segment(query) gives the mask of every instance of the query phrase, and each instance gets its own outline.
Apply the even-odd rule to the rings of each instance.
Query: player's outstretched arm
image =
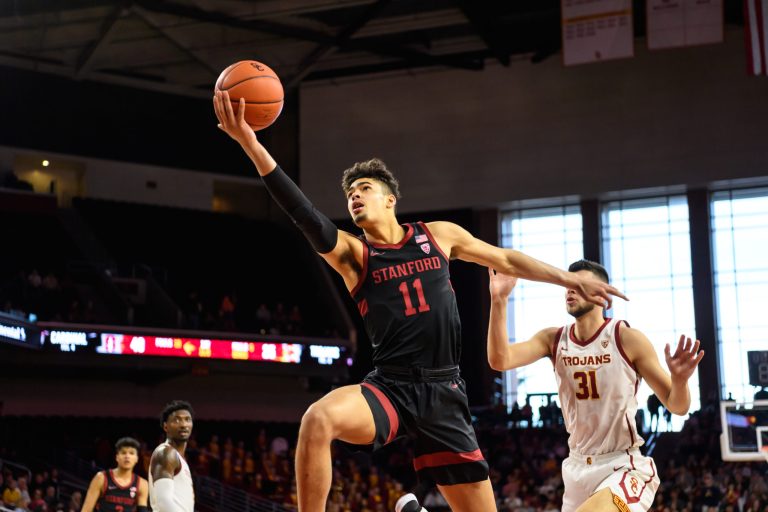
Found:
[[[92,479],[89,485],[81,510],[81,512],[93,512],[103,489],[105,476],[103,472],[99,471]]]
[[[238,143],[253,162],[269,193],[302,232],[314,248],[344,279],[349,289],[355,288],[362,260],[362,243],[350,234],[340,230],[323,214],[319,212],[299,188],[282,170],[266,149],[258,140],[253,130],[244,119],[245,106],[244,99],[240,99],[237,112],[234,112],[228,93],[224,91],[217,91],[213,99],[214,108],[218,121],[218,127]]]
[[[530,280],[560,285],[575,290],[587,300],[602,307],[610,307],[613,295],[628,300],[618,289],[595,278],[582,276],[578,274],[561,270],[518,251],[496,247],[476,238],[460,226],[449,222],[433,222],[428,225],[444,252],[451,257],[480,264],[506,274]]]
[[[549,328],[539,331],[530,340],[512,344],[508,343],[507,317],[507,308],[508,298],[517,281],[516,277],[500,274],[489,268],[489,289],[491,297],[491,306],[488,331],[487,348],[489,365],[495,370],[502,371],[525,366],[551,354],[551,348],[557,328]]]
[[[704,355],[704,351],[699,351],[700,342],[681,336],[674,354],[670,354],[670,344],[665,345],[665,357],[670,373],[664,370],[651,343],[643,333],[635,329],[622,326],[620,334],[625,351],[630,359],[635,365],[640,376],[647,381],[650,387],[669,411],[678,415],[684,415],[688,412],[690,405],[690,394],[688,386],[688,381]]]

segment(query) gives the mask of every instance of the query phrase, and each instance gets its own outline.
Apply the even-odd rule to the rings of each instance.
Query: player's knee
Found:
[[[302,417],[299,434],[300,441],[315,442],[330,442],[333,438],[333,419],[326,407],[318,403],[313,403],[307,410]]]

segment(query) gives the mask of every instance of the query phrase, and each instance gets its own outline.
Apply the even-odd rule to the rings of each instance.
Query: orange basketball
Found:
[[[240,98],[245,98],[245,121],[256,131],[266,128],[274,122],[281,112],[283,106],[284,94],[282,84],[274,71],[264,64],[256,61],[248,60],[235,63],[229,66],[220,74],[215,86],[216,90],[227,91],[231,101],[234,112],[237,113]]]

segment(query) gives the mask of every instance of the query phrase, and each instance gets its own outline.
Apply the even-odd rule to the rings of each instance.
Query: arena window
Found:
[[[612,283],[630,297],[630,302],[615,300],[609,315],[626,320],[645,334],[651,339],[664,368],[664,347],[666,342],[675,347],[681,334],[695,337],[695,328],[691,260],[689,214],[686,196],[669,196],[656,198],[610,201],[602,205],[602,225],[603,263],[609,273]],[[691,396],[690,413],[700,408],[698,372],[689,381]],[[645,408],[651,390],[644,382],[638,391],[637,397],[639,408]],[[672,416],[672,428],[677,431],[683,426],[684,417]]]
[[[768,187],[751,189],[714,192],[711,201],[711,219],[715,296],[717,315],[721,392],[723,399],[730,394],[736,401],[752,400],[756,389],[749,385],[749,374],[747,364],[747,350],[766,350],[765,334],[768,330],[768,320],[765,315],[767,299],[765,294],[768,278]]]
[[[583,257],[582,216],[578,205],[525,209],[503,213],[501,225],[501,242],[503,247],[516,249],[560,268],[567,268],[569,264]],[[527,340],[539,330],[547,326],[564,325],[573,319],[565,312],[563,289],[547,284],[521,280],[510,297],[508,308],[510,342]],[[557,393],[557,388],[550,360],[543,359],[525,368],[504,372],[504,403],[510,408],[515,401],[522,406],[527,395],[537,393]],[[544,400],[544,396],[536,396],[530,401],[536,420],[539,407]]]

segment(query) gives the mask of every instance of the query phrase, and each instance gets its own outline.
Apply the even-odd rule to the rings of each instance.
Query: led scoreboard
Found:
[[[127,334],[103,333],[100,336],[100,345],[95,348],[98,353],[109,354],[122,354],[155,356],[241,360],[258,361],[270,361],[284,363],[300,363],[304,345],[296,343],[284,343],[257,341],[239,341],[212,339],[181,338],[133,335]]]
[[[244,339],[220,339],[216,336],[209,338],[198,338],[199,332],[165,331],[146,329],[132,329],[133,332],[120,332],[114,327],[89,328],[74,330],[71,325],[62,324],[40,323],[42,348],[56,352],[121,356],[136,356],[180,358],[193,360],[225,360],[251,362],[276,363],[287,366],[296,365],[322,367],[346,367],[352,365],[352,353],[344,340],[315,338],[270,336],[252,336],[244,335]]]
[[[26,321],[17,317],[0,313],[0,343],[5,343],[11,345],[37,349],[40,348],[40,331],[34,323]]]

